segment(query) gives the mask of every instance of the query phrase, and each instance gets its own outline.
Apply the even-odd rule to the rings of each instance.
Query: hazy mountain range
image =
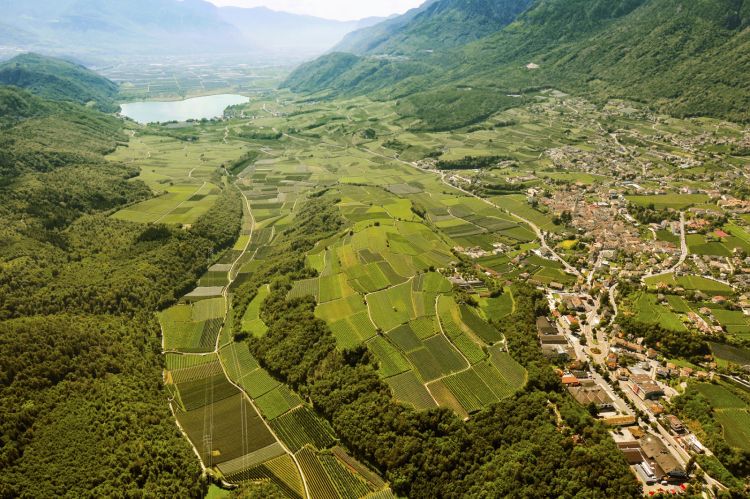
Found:
[[[265,8],[246,9],[230,7],[221,8],[202,0],[29,0],[0,0],[0,47],[76,57],[85,60],[98,60],[125,55],[244,54],[250,57],[256,52],[276,51],[308,58],[324,53],[351,31],[377,23],[383,19],[374,18],[350,22],[342,22],[272,11]]]

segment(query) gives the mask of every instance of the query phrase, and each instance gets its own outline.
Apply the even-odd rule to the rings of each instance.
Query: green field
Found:
[[[748,404],[737,396],[731,391],[720,384],[697,383],[693,385],[696,390],[706,397],[715,409],[742,409],[746,408]]]
[[[436,403],[432,398],[429,392],[413,371],[408,371],[392,377],[386,380],[392,391],[394,398],[398,401],[411,406],[417,409],[429,409],[437,407]]]
[[[720,360],[740,365],[750,365],[750,349],[746,348],[737,347],[720,343],[710,342],[711,349],[715,357]]]
[[[687,329],[678,316],[673,313],[668,307],[657,303],[657,297],[650,293],[639,293],[634,300],[633,307],[638,321],[649,324],[657,324],[667,329],[679,331],[686,331]]]
[[[748,410],[728,409],[727,410],[717,411],[716,416],[717,420],[723,427],[725,439],[730,446],[738,448],[746,452],[750,452],[750,413]]]
[[[242,330],[256,336],[262,336],[267,332],[267,327],[260,317],[260,307],[270,293],[270,287],[266,285],[259,288],[257,295],[250,303],[242,319]]]
[[[651,277],[645,279],[645,283],[650,287],[655,287],[661,283],[672,286],[680,286],[686,289],[701,291],[711,295],[729,294],[733,294],[734,290],[729,286],[723,283],[710,279],[699,276],[680,276],[676,277],[672,274],[668,274],[663,276]]]
[[[138,179],[143,181],[156,193],[161,196],[128,207],[115,213],[114,218],[141,223],[161,223],[181,225],[193,223],[213,206],[220,192],[220,186],[212,182],[211,178],[217,164],[225,161],[230,162],[236,160],[242,153],[237,144],[207,141],[185,142],[169,137],[135,133],[127,147],[121,147],[107,158],[113,161],[121,161],[134,164],[142,170]]]
[[[176,305],[159,314],[159,319],[164,337],[164,349],[185,352],[213,352],[223,321],[225,302],[223,298],[198,301],[187,305]]]
[[[642,206],[647,207],[651,205],[658,209],[669,208],[679,210],[687,208],[694,205],[706,203],[709,199],[708,196],[699,194],[668,194],[664,195],[640,196],[627,196],[629,202]]]
[[[277,418],[270,422],[272,428],[282,441],[295,453],[307,445],[312,445],[319,449],[328,448],[334,444],[334,436],[329,424],[314,414],[312,411],[305,407],[301,407],[285,414]]]

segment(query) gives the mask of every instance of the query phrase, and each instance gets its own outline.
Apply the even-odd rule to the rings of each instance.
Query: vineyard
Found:
[[[263,415],[268,420],[272,420],[281,415],[302,404],[302,400],[288,388],[284,385],[280,385],[269,392],[263,395],[255,400],[256,405]]]
[[[274,444],[276,440],[263,423],[259,415],[254,408],[238,393],[232,396],[187,412],[177,412],[177,418],[182,426],[201,454],[203,461],[208,465],[229,461],[239,458],[247,454]],[[206,422],[212,422],[210,435],[210,439],[206,441]]]
[[[272,428],[282,441],[294,452],[296,452],[306,445],[313,445],[319,449],[323,449],[331,447],[335,442],[335,438],[333,432],[328,423],[316,415],[308,408],[303,406],[281,416],[270,422]]]
[[[419,410],[435,408],[437,406],[430,393],[422,382],[418,378],[413,371],[408,371],[401,374],[385,379],[392,391],[394,398],[400,402],[410,405]]]
[[[746,409],[724,409],[716,412],[716,418],[721,425],[724,431],[724,436],[728,444],[733,447],[741,449],[746,452],[750,452],[750,412]]]
[[[311,499],[339,499],[339,496],[331,480],[323,467],[314,450],[308,447],[303,447],[296,455],[308,484],[310,492]]]
[[[261,481],[268,480],[280,488],[282,493],[288,497],[295,499],[301,499],[305,496],[303,483],[298,470],[294,462],[291,457],[286,454],[277,458],[250,469],[225,474],[226,479],[233,483],[239,483],[245,481]]]
[[[270,287],[266,285],[259,288],[256,296],[250,303],[242,319],[242,330],[258,337],[264,335],[267,329],[266,325],[260,318],[260,309],[263,302],[266,299],[270,292]]]
[[[408,361],[401,352],[400,352],[381,336],[377,336],[367,343],[368,347],[377,359],[379,367],[378,372],[385,378],[396,375],[409,370],[411,367]]]

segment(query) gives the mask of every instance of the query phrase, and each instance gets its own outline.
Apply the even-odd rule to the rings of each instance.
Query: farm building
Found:
[[[620,338],[615,338],[612,343],[615,345],[630,351],[643,354],[644,350],[644,347],[636,343],[630,342]]]
[[[676,433],[685,433],[685,428],[683,424],[675,415],[669,415],[665,417],[667,421],[671,430]]]
[[[542,348],[543,354],[547,357],[551,359],[556,359],[562,361],[567,361],[573,357],[573,351],[572,347],[559,344],[542,344]]]

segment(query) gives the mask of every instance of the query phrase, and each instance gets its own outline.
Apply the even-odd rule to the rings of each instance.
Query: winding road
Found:
[[[649,273],[643,276],[642,279],[645,283],[645,279],[653,277],[659,277],[673,273],[675,273],[685,262],[689,254],[689,249],[686,241],[685,212],[680,212],[680,236],[681,254],[678,262],[669,269],[658,273]]]

